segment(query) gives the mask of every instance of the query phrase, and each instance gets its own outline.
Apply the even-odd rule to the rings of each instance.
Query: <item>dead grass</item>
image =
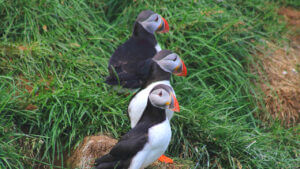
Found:
[[[68,159],[67,161],[67,165],[71,168],[75,168],[79,167],[80,168],[91,168],[93,167],[94,159],[95,159],[109,153],[110,149],[117,143],[117,140],[104,135],[99,135],[101,136],[89,136],[85,137],[82,143],[73,151],[71,155]]]
[[[290,43],[283,46],[285,47],[280,47],[275,44],[271,42],[266,42],[266,47],[260,47],[260,51],[264,51],[257,55],[257,58],[261,61],[262,71],[257,65],[254,72],[257,72],[260,78],[259,84],[264,94],[264,100],[267,110],[271,115],[275,119],[279,119],[286,126],[292,126],[300,122],[300,73],[299,69],[300,63],[300,35],[298,31],[300,24],[300,11],[297,11],[290,8],[281,8],[278,13],[283,14],[288,23],[288,28],[291,30],[292,34],[288,35]],[[269,117],[264,115],[260,115],[263,120],[268,120]]]
[[[290,25],[292,29],[295,28],[295,29],[299,29],[300,23],[300,11],[297,10],[289,7],[288,8],[282,7],[284,8],[280,8],[280,10],[278,12],[279,14],[284,16],[285,18],[285,20],[287,20],[289,25]]]
[[[194,166],[193,162],[185,160],[186,161],[180,162],[175,162],[172,164],[168,164],[162,163],[158,161],[155,161],[152,165],[147,168],[148,169],[188,169],[192,168],[193,164]]]

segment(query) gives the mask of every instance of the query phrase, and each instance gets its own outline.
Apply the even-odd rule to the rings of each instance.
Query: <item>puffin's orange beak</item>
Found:
[[[170,109],[172,111],[176,112],[180,112],[180,109],[179,104],[174,94],[172,92],[171,95],[172,99],[173,97],[174,104],[174,108]]]
[[[164,33],[169,32],[169,25],[167,21],[162,17],[161,17],[163,21],[163,23],[159,26],[158,30],[160,31],[157,32],[161,33]],[[163,30],[160,30],[161,28],[163,25]]]
[[[181,72],[177,73],[174,73],[175,75],[180,76],[187,76],[187,69],[183,61],[181,59],[182,67],[181,65],[182,69]],[[176,70],[175,69],[175,71],[176,71]]]

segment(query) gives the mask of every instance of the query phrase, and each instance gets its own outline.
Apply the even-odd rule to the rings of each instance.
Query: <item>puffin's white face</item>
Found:
[[[142,25],[145,30],[152,34],[153,34],[156,32],[162,32],[160,33],[168,32],[169,30],[169,26],[166,20],[161,16],[157,14],[152,11],[148,10],[144,11],[142,11],[139,15],[137,19],[137,23],[138,22]]]
[[[178,102],[175,96],[172,92],[167,91],[165,88],[160,87],[156,87],[150,92],[149,99],[150,101],[153,106],[164,109],[169,109],[173,111],[179,112],[180,110]]]
[[[148,19],[142,22],[140,22],[140,23],[148,32],[153,34],[163,26],[163,21],[161,17],[157,14],[152,14]]]
[[[184,63],[181,59],[176,53],[172,53],[172,52],[165,50],[163,50],[158,53],[158,54],[154,56],[154,60],[163,70],[167,72],[172,73],[178,76],[185,76],[187,75],[187,71],[186,67]]]

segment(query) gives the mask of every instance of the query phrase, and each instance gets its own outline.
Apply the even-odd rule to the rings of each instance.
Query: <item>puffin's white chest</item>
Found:
[[[169,119],[165,118],[167,119],[161,123],[154,126],[150,128],[149,127],[148,134],[149,140],[148,142],[150,145],[152,149],[165,149],[163,150],[164,152],[170,142],[171,136],[171,129]]]
[[[166,80],[165,81],[161,81],[155,82],[151,84],[146,88],[142,90],[138,93],[135,96],[130,102],[128,108],[129,118],[130,116],[131,128],[132,128],[137,124],[141,117],[147,105],[148,97],[150,92],[153,88],[155,86],[159,84],[162,84],[167,85],[171,87],[170,82]],[[165,110],[167,111],[167,116],[169,120],[171,119],[173,115],[173,111],[169,110]],[[175,94],[174,90],[173,93]]]
[[[149,128],[148,133],[148,141],[142,150],[136,154],[132,160],[131,164],[129,168],[130,169],[137,169],[144,168],[148,166],[160,157],[166,150],[168,146],[171,139],[171,129],[170,124],[168,119],[166,117],[166,120],[161,123]]]
[[[159,44],[157,43],[155,47],[157,53],[162,50]]]

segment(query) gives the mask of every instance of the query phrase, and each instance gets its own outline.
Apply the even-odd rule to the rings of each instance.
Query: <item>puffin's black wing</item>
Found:
[[[116,63],[115,66],[111,65],[110,65],[108,69],[110,74],[106,79],[106,83],[110,85],[119,85],[119,84],[125,88],[131,88],[133,89],[141,87],[142,83],[146,80],[150,72],[151,65],[153,62],[151,58],[147,58],[149,59],[142,60],[134,59],[130,61],[125,61],[119,60],[117,65]]]
[[[126,88],[139,88],[144,79],[148,73],[148,67],[147,63],[148,63],[147,59],[152,58],[156,54],[156,50],[154,45],[145,40],[132,37],[130,39],[120,46],[119,46],[111,57],[109,63],[108,69],[109,71],[109,75],[106,79],[106,83],[110,85],[120,85]]]
[[[100,158],[96,159],[95,162],[96,169],[110,169],[114,168],[121,169],[127,169],[129,166],[133,157],[141,150],[142,150],[144,146],[148,140],[147,130],[146,127],[140,126],[139,128],[135,128],[131,130],[121,138],[117,144],[112,148],[109,154],[105,155]]]

